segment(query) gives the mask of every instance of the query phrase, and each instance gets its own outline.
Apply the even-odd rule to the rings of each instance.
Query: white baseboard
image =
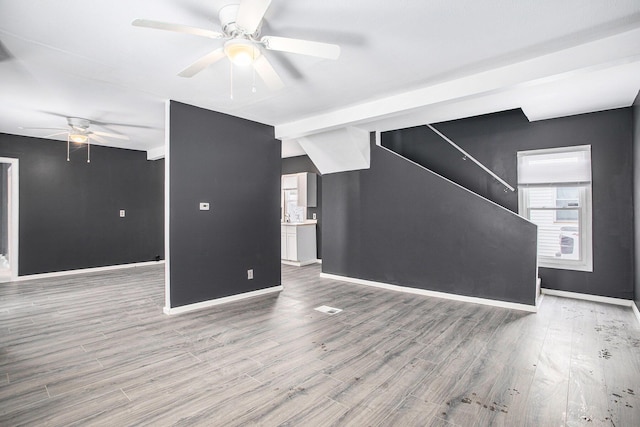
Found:
[[[634,301],[630,300],[586,294],[541,288],[542,295],[546,294],[550,295],[576,299],[610,304],[628,307],[631,307],[639,323],[640,323],[640,312]]]
[[[632,300],[628,300],[619,298],[606,297],[602,296],[579,293],[557,290],[542,288],[541,290],[543,294],[589,301],[598,302],[629,307],[634,305]]]
[[[465,296],[461,295],[446,293],[396,285],[354,278],[325,273],[321,273],[320,277],[368,286],[389,290],[426,296],[478,304],[531,312],[537,312],[537,306],[482,298]]]
[[[300,267],[317,263],[317,260],[313,259],[314,260],[300,261],[295,261],[281,260],[281,263],[287,265]]]
[[[177,307],[173,308],[167,307],[163,307],[163,312],[168,315],[172,315],[184,313],[211,307],[232,302],[238,301],[284,290],[282,285],[272,287],[268,288],[225,297]]]
[[[638,321],[640,324],[640,312],[638,308],[634,302],[632,305],[632,306],[634,313],[635,314]]]
[[[61,271],[55,272],[34,274],[19,276],[16,281],[21,281],[46,278],[61,277],[71,275],[90,273],[107,271],[120,269],[140,267],[154,265],[160,265],[165,263],[164,259],[159,261],[154,261],[135,263],[115,265],[91,268]]]
[[[541,305],[544,299],[544,294],[541,293],[537,295],[536,302],[536,306],[538,309]]]

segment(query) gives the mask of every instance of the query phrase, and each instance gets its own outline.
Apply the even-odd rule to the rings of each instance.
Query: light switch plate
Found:
[[[317,219],[317,217],[316,213],[313,213],[312,215],[312,219],[315,220]]]
[[[119,216],[121,217],[125,217],[125,210],[123,209],[119,211]]]
[[[201,210],[208,211],[210,208],[210,204],[205,202],[206,203],[200,203],[199,205],[199,209]]]

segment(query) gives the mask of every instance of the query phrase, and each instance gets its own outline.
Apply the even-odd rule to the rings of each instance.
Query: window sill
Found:
[[[552,261],[545,259],[538,259],[538,266],[544,268],[549,268],[567,270],[574,271],[593,272],[593,267],[590,263],[576,262],[576,263],[564,261]]]

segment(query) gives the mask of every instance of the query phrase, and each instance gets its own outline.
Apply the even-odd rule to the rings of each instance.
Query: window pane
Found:
[[[574,210],[564,210],[562,211],[556,211],[556,221],[559,222],[566,222],[577,221],[578,217],[578,212]]]
[[[556,198],[559,199],[572,199],[577,201],[579,198],[579,187],[556,187]]]
[[[581,260],[580,250],[579,233],[580,235],[578,216],[578,210],[559,211],[554,209],[544,210],[530,209],[530,220],[538,226],[538,255],[542,257],[573,260]],[[556,221],[557,214],[565,212],[569,213],[577,219],[560,222]]]
[[[529,201],[529,206],[532,208],[556,208],[556,187],[536,187],[528,189]]]
[[[580,188],[576,187],[556,187],[556,201],[555,206],[559,208],[579,207],[579,196]],[[565,210],[556,212],[556,221],[561,221],[565,222],[570,221],[578,221],[578,210]]]

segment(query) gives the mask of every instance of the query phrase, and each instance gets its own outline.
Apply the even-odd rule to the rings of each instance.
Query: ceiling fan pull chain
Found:
[[[67,136],[67,161],[70,161],[69,153],[70,147],[70,133],[68,133]]]
[[[251,66],[252,72],[252,93],[256,93],[257,92],[256,85],[256,80],[255,76],[256,76],[255,66],[253,65],[255,62],[255,52],[256,51],[252,50],[252,57],[253,55],[252,62],[252,68]]]
[[[255,81],[255,70],[253,70],[253,78],[252,89],[252,93],[256,93],[257,91]]]
[[[87,163],[90,163],[90,138],[87,138]]]
[[[233,100],[233,63],[230,61],[229,60],[230,66],[230,99]]]

